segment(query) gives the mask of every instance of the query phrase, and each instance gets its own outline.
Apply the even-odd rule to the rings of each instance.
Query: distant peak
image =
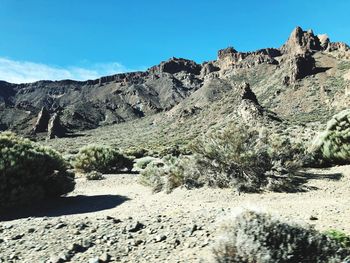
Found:
[[[318,51],[322,49],[320,42],[317,36],[316,37],[311,29],[305,31],[299,26],[297,26],[292,32],[286,43],[281,47],[282,52],[285,53],[297,54],[304,53],[310,51]]]

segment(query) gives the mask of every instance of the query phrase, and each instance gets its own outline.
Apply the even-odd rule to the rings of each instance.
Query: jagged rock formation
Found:
[[[94,80],[80,81],[67,80],[57,81],[42,81],[26,84],[11,84],[0,80],[0,130],[9,129],[25,133],[39,133],[47,131],[49,123],[47,112],[52,115],[60,111],[59,124],[66,130],[73,131],[96,128],[103,125],[125,122],[171,109],[188,98],[193,98],[197,105],[183,106],[185,116],[190,116],[199,112],[206,104],[221,98],[225,92],[239,92],[234,88],[245,82],[250,83],[253,90],[261,103],[273,105],[271,109],[283,114],[295,114],[294,106],[298,105],[299,101],[295,98],[288,100],[287,105],[284,101],[292,94],[286,95],[290,89],[296,86],[304,86],[309,76],[314,76],[328,70],[328,75],[320,79],[320,88],[326,86],[329,77],[336,77],[344,71],[329,70],[338,67],[342,63],[342,68],[346,69],[346,60],[350,58],[349,47],[344,43],[332,43],[327,35],[316,35],[310,30],[305,32],[298,26],[293,31],[286,43],[279,48],[270,48],[262,49],[252,52],[239,52],[231,47],[219,51],[217,60],[206,62],[198,64],[192,61],[180,58],[172,58],[146,70],[148,71],[118,74]],[[322,101],[327,101],[327,107],[332,104],[339,92],[322,92]],[[288,104],[292,103],[290,110],[285,110]],[[277,96],[280,102],[275,102]],[[299,111],[305,111],[302,107]],[[298,99],[307,100],[303,97]]]
[[[39,113],[37,119],[37,121],[33,128],[33,132],[34,134],[47,131],[48,129],[48,125],[50,118],[50,114],[48,111],[45,107],[42,107],[42,108]]]
[[[60,122],[59,113],[54,113],[51,117],[48,124],[48,132],[47,137],[50,139],[52,139],[56,137],[62,137],[64,136],[66,132],[64,127],[62,126]]]
[[[296,27],[291,34],[288,40],[281,48],[281,52],[285,54],[287,53],[290,54],[302,54],[306,52],[317,51],[318,51],[322,50],[320,41],[318,37],[314,35],[312,30],[304,31],[299,27]]]

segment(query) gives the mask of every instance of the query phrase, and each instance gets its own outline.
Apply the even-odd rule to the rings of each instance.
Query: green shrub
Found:
[[[248,263],[263,263],[278,262],[291,263],[298,262],[333,263],[342,262],[349,255],[350,251],[342,247],[340,243],[318,232],[312,228],[307,226],[302,226],[295,223],[286,221],[268,214],[247,210],[245,210],[228,219],[221,226],[221,233],[217,240],[213,250],[215,258],[217,263],[241,262]]]
[[[287,138],[273,133],[268,133],[266,129],[257,129],[242,125],[231,125],[223,130],[208,134],[203,139],[193,142],[190,148],[194,155],[177,157],[169,156],[163,159],[163,166],[155,165],[148,165],[145,170],[141,172],[141,178],[145,184],[148,184],[158,191],[166,188],[168,192],[180,185],[184,185],[188,188],[204,186],[224,188],[229,187],[246,192],[255,192],[263,190],[280,191],[294,191],[298,188],[293,182],[291,175],[303,164],[303,158],[305,154],[305,149],[301,144],[293,143]]]
[[[133,168],[133,170],[141,172],[143,170],[147,167],[147,165],[151,163],[152,162],[161,162],[161,159],[149,156],[145,156],[147,157],[143,157],[136,160],[135,161]]]
[[[79,170],[86,172],[97,171],[102,173],[106,173],[119,171],[122,169],[126,169],[131,170],[133,164],[132,160],[124,155],[113,149],[109,147],[93,145],[89,145],[81,149],[77,155],[74,162],[74,167]]]
[[[327,165],[334,164],[346,164],[350,163],[350,108],[335,115],[327,124],[326,130],[319,135],[315,142],[313,151],[315,156],[315,161],[319,164],[323,164]]]
[[[325,235],[329,236],[330,238],[335,240],[337,241],[345,247],[348,248],[350,248],[350,236],[341,231],[337,230],[329,230],[325,232]]]
[[[8,208],[33,203],[36,201],[44,198],[61,196],[73,190],[75,185],[73,172],[66,171],[69,167],[66,161],[55,151],[51,149],[37,145],[29,140],[18,137],[12,133],[5,132],[0,134],[0,209]]]
[[[93,172],[89,172],[85,174],[86,179],[89,180],[100,180],[104,179],[104,177],[102,173],[95,171],[91,171]]]
[[[183,160],[180,158],[169,155],[163,158],[162,160],[156,159],[152,161],[142,170],[140,174],[139,181],[142,185],[150,186],[154,192],[158,192],[164,190],[168,193],[172,191],[175,188],[180,186],[184,184],[184,173],[185,165],[182,164]]]

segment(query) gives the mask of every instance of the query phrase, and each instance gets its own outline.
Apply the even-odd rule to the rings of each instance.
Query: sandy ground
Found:
[[[42,209],[36,214],[21,214],[22,219],[13,219],[3,222],[5,224],[18,225],[23,223],[26,217],[30,216],[54,218],[60,220],[75,222],[81,218],[100,219],[110,216],[124,220],[130,217],[142,221],[162,215],[168,218],[176,219],[180,222],[189,219],[194,221],[198,218],[218,218],[206,223],[213,227],[211,231],[215,237],[215,229],[221,217],[224,217],[237,207],[251,207],[271,212],[290,219],[314,225],[319,230],[338,229],[350,234],[350,166],[339,166],[328,169],[314,169],[308,171],[306,186],[312,189],[304,192],[286,193],[238,194],[228,189],[209,189],[205,188],[192,190],[182,189],[177,189],[170,194],[162,193],[152,193],[150,189],[138,184],[136,175],[129,174],[117,175],[106,175],[104,180],[96,181],[88,181],[83,178],[78,178],[76,188],[64,201],[52,207]],[[196,258],[209,259],[212,249],[208,246],[204,248],[190,249],[178,250],[176,257],[190,259],[193,253]],[[203,261],[189,261],[193,262],[205,262]],[[309,219],[314,216],[314,220]],[[189,257],[188,253],[192,253]]]
[[[228,189],[209,189],[205,188],[192,190],[182,189],[177,189],[170,194],[160,193],[153,194],[147,187],[137,184],[137,175],[107,175],[105,180],[97,181],[88,181],[79,178],[76,189],[71,195],[86,195],[90,196],[103,195],[117,195],[127,198],[124,202],[115,207],[99,211],[70,215],[66,217],[77,217],[81,216],[98,217],[108,215],[123,218],[131,216],[141,218],[163,214],[175,217],[180,214],[190,214],[194,217],[198,214],[220,209],[224,211],[236,207],[252,207],[265,210],[300,221],[313,223],[317,229],[322,230],[334,228],[350,233],[350,166],[339,166],[328,169],[317,169],[309,170],[313,174],[306,176],[308,180],[306,185],[312,189],[306,192],[286,193],[238,194]],[[310,221],[311,216],[319,219]]]

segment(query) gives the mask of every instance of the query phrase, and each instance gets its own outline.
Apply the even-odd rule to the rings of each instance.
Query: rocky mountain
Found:
[[[41,81],[25,84],[13,84],[0,81],[0,130],[12,130],[26,134],[46,134],[50,137],[61,137],[74,132],[112,124],[126,122],[161,112],[169,112],[168,116],[178,119],[195,114],[208,107],[211,103],[226,97],[231,93],[240,94],[239,97],[244,101],[245,96],[255,103],[257,111],[275,112],[279,118],[302,122],[309,121],[322,121],[334,112],[350,106],[350,47],[344,43],[331,42],[327,35],[315,35],[311,30],[306,31],[297,26],[293,31],[285,44],[278,48],[268,48],[250,52],[238,52],[232,47],[219,50],[217,60],[197,64],[196,62],[180,58],[172,58],[142,72],[126,73],[103,77],[97,80],[77,81],[70,80],[54,81]]]

